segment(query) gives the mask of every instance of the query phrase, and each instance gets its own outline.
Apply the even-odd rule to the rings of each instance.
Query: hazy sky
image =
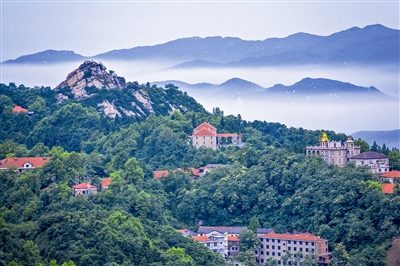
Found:
[[[283,37],[298,32],[305,32],[320,35],[328,35],[354,26],[363,27],[367,25],[379,23],[391,28],[399,29],[399,1],[252,1],[89,1],[34,1],[1,0],[1,61],[49,49],[64,50],[72,50],[82,55],[89,56],[116,49],[159,44],[175,39],[196,36],[204,37],[211,36],[228,36],[237,37],[247,40],[261,40],[271,37]]]

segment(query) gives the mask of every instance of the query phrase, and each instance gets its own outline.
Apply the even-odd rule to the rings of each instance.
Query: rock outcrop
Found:
[[[54,90],[59,90],[66,87],[69,87],[74,95],[75,99],[79,100],[84,97],[87,97],[88,93],[85,89],[87,87],[94,87],[98,89],[122,89],[128,87],[123,77],[118,77],[113,71],[107,72],[105,67],[102,63],[98,63],[94,61],[86,61],[76,69],[67,75],[66,80],[59,84]]]
[[[84,105],[96,108],[99,113],[103,113],[110,118],[122,117],[145,117],[150,114],[159,115],[166,115],[171,113],[175,110],[179,110],[183,112],[187,112],[186,104],[201,110],[205,110],[200,106],[193,99],[184,94],[176,88],[161,88],[147,85],[141,85],[136,81],[130,82],[126,82],[124,78],[116,75],[114,71],[106,71],[106,67],[102,63],[98,63],[94,61],[86,61],[67,76],[66,80],[60,83],[55,89],[57,92],[56,98],[58,104],[65,100],[73,99],[80,102]],[[165,92],[169,89],[169,93]]]

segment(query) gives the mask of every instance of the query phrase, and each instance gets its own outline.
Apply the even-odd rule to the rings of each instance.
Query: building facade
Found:
[[[326,133],[323,133],[320,142],[319,146],[306,146],[306,155],[312,156],[317,155],[322,157],[327,164],[335,164],[341,166],[343,166],[349,162],[351,157],[356,156],[360,154],[360,146],[355,146],[353,140],[349,137],[343,145],[341,141],[329,141],[328,137],[327,137]]]
[[[51,157],[15,157],[13,158],[8,158],[1,160],[0,161],[0,170],[4,170],[9,168],[12,167],[16,167],[21,173],[25,171],[26,170],[30,170],[34,169],[38,167],[43,167],[46,163],[50,161]]]
[[[242,136],[239,134],[233,133],[221,134],[217,134],[217,129],[208,123],[204,122],[194,129],[191,139],[192,139],[192,145],[197,148],[204,146],[205,147],[211,148],[215,150],[220,148],[221,144],[228,146],[243,146],[242,140]]]
[[[307,233],[297,234],[281,234],[271,233],[260,236],[261,245],[259,250],[255,250],[256,259],[259,265],[264,265],[268,258],[275,258],[281,265],[290,260],[292,265],[296,266],[299,265],[306,255],[310,256],[316,260],[320,264],[328,264],[331,256],[328,250],[328,241],[312,234]],[[292,255],[291,258],[285,258],[289,251]]]
[[[389,157],[381,153],[375,152],[365,152],[360,154],[359,154],[350,158],[351,159],[349,160],[354,162],[356,166],[367,166],[370,172],[374,174],[378,175],[389,172]]]
[[[97,187],[88,183],[80,183],[82,184],[77,184],[73,186],[71,186],[72,193],[75,195],[83,195],[96,194],[97,192]]]

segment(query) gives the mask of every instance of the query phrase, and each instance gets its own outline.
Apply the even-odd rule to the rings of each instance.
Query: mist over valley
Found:
[[[261,41],[246,41],[239,38],[217,36],[204,38],[195,37],[178,39],[163,44],[111,51],[89,57],[77,54],[72,51],[60,51],[48,50],[1,63],[1,83],[13,82],[27,86],[46,86],[55,87],[74,69],[85,60],[93,60],[104,63],[108,71],[112,70],[128,81],[136,81],[140,84],[150,83],[162,87],[169,83],[174,84],[194,98],[209,111],[218,106],[227,114],[240,115],[247,120],[264,120],[270,122],[279,122],[290,126],[314,129],[330,129],[349,134],[353,132],[367,130],[393,130],[399,128],[399,30],[390,29],[378,24],[361,28],[355,27],[325,36],[320,36],[304,33],[298,33],[282,38],[271,38]]]

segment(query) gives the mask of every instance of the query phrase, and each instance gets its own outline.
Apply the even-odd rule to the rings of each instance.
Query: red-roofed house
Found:
[[[79,184],[76,185],[72,186],[71,187],[72,191],[74,195],[81,195],[96,194],[97,192],[97,187],[89,184],[90,183],[83,183]]]
[[[263,266],[267,259],[271,257],[277,260],[280,265],[282,262],[281,257],[285,255],[288,250],[293,254],[294,254],[300,251],[303,255],[303,257],[299,258],[301,262],[306,254],[314,255],[318,255],[318,261],[319,265],[328,264],[330,260],[331,256],[328,250],[328,240],[323,239],[319,237],[309,233],[293,234],[286,234],[268,233],[270,234],[265,234],[260,237],[261,243],[261,247],[259,251],[256,250],[256,258],[259,264]]]
[[[219,148],[222,142],[223,138],[231,138],[231,145],[238,146],[242,146],[242,136],[239,134],[233,133],[221,134],[217,134],[217,129],[208,123],[204,122],[193,130],[192,139],[192,145],[197,148],[204,146],[211,148],[215,150]]]
[[[383,183],[385,184],[382,184],[382,192],[386,194],[393,194],[394,192],[394,188],[396,184],[387,183]]]
[[[166,170],[162,170],[158,171],[153,171],[154,178],[160,179],[161,178],[168,176],[169,172]]]
[[[236,236],[227,236],[228,248],[228,256],[235,257],[237,257],[239,252],[239,241],[240,241],[238,237]]]
[[[380,175],[380,181],[383,182],[387,181],[388,182],[393,184],[394,182],[394,180],[396,180],[400,181],[400,171],[394,170],[391,171]]]
[[[100,190],[103,191],[108,188],[108,187],[111,182],[111,178],[103,178],[100,184]]]
[[[16,113],[28,113],[28,110],[19,106],[15,106],[13,109],[13,112]]]
[[[13,158],[7,158],[0,161],[0,170],[4,170],[9,168],[13,166],[17,168],[21,173],[27,170],[35,169],[37,167],[41,167],[45,165],[52,158],[50,157],[25,157],[17,158],[19,157],[15,157]]]

